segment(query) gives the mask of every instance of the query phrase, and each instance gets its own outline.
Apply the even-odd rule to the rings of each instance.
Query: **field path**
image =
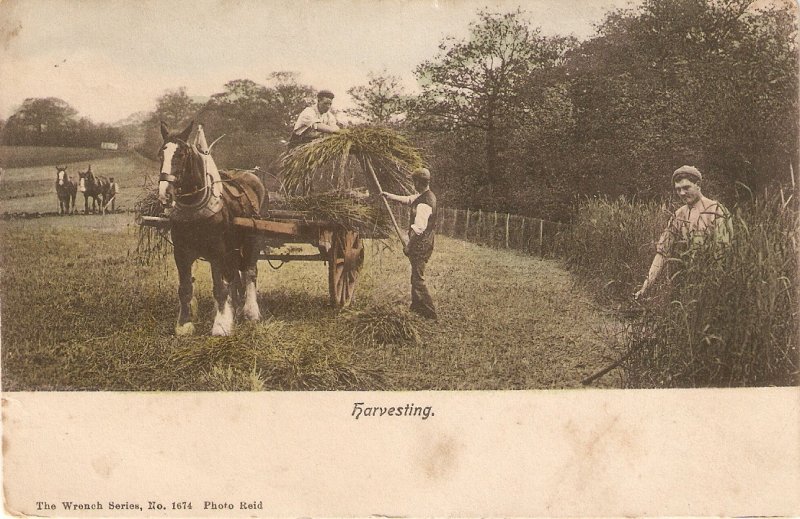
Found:
[[[425,388],[438,389],[582,388],[580,381],[610,363],[616,357],[612,331],[619,329],[619,323],[612,317],[602,312],[583,291],[575,287],[571,278],[558,261],[544,260],[517,252],[492,249],[445,237],[437,237],[436,251],[429,264],[427,282],[435,298],[440,318],[437,323],[425,327],[425,346],[409,355],[416,356],[420,371],[412,376],[418,381],[422,376]],[[381,277],[382,291],[395,294],[396,299],[408,301],[409,267],[400,263],[398,274],[388,273],[398,265],[392,260],[391,265],[368,268],[367,277]],[[593,387],[620,387],[620,382],[613,372],[594,383]],[[374,278],[369,288],[374,294],[376,287]]]

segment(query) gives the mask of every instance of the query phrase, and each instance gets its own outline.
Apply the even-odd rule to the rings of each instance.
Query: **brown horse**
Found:
[[[161,128],[163,144],[159,154],[161,164],[158,196],[162,204],[172,208],[170,215],[174,257],[179,277],[178,297],[180,304],[175,331],[177,335],[189,335],[195,330],[192,320],[196,304],[193,298],[192,264],[200,257],[210,262],[213,282],[213,293],[216,304],[216,315],[211,331],[212,335],[229,335],[233,328],[235,308],[241,306],[242,315],[249,320],[258,320],[261,316],[257,301],[256,285],[258,253],[257,239],[246,230],[232,225],[232,218],[241,216],[256,217],[267,192],[258,177],[247,171],[234,176],[218,170],[205,144],[205,139],[200,126],[193,144],[187,142],[194,123],[190,123],[180,134],[172,134],[162,121]]]
[[[75,213],[75,206],[77,195],[77,184],[66,173],[67,166],[56,166],[57,171],[55,184],[57,196],[59,203],[59,215],[68,215]]]
[[[96,213],[99,209],[102,214],[105,214],[105,207],[109,198],[110,192],[110,182],[108,178],[104,176],[95,176],[91,169],[91,164],[86,172],[79,172],[79,189],[84,195],[85,209],[83,214],[88,214],[89,210],[88,202],[91,197],[92,201],[92,212]]]

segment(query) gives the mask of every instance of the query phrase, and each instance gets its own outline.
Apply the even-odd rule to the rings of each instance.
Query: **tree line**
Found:
[[[122,132],[117,128],[102,124],[96,124],[86,117],[79,117],[77,111],[62,99],[50,97],[51,98],[27,98],[7,121],[0,121],[0,142],[5,145],[20,146],[55,146],[78,147],[99,147],[102,142],[111,142],[120,143],[123,139]]]
[[[479,10],[466,38],[444,37],[434,55],[414,69],[420,91],[411,95],[402,88],[400,78],[379,70],[370,74],[367,83],[347,90],[355,107],[345,111],[351,121],[395,127],[408,135],[423,151],[435,175],[434,187],[446,206],[516,213],[556,221],[569,221],[576,202],[595,195],[659,200],[669,189],[670,172],[684,164],[696,165],[706,174],[708,191],[729,202],[743,186],[755,193],[788,179],[789,164],[798,165],[798,66],[796,13],[787,9],[756,9],[753,0],[646,0],[638,7],[611,10],[597,26],[595,36],[582,41],[566,36],[544,36],[521,9],[504,13]],[[177,128],[192,119],[205,123],[209,140],[225,135],[214,150],[221,167],[259,167],[272,172],[298,113],[314,100],[315,90],[290,72],[274,72],[263,83],[237,78],[200,103],[181,88],[164,93],[144,128],[138,150],[152,157],[159,148],[158,120]],[[3,141],[12,144],[11,134],[37,138],[36,128],[25,115],[26,133],[19,131],[19,111],[6,122]],[[47,133],[38,125],[38,139]]]

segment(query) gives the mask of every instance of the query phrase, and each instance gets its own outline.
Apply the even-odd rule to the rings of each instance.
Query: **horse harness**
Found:
[[[210,157],[208,153],[201,152],[204,171],[204,186],[192,192],[180,194],[176,197],[187,197],[203,191],[203,195],[198,202],[191,204],[177,203],[169,218],[178,221],[187,221],[210,218],[221,212],[224,206],[223,199],[223,192],[240,204],[243,209],[253,215],[258,215],[260,210],[256,193],[249,186],[241,184],[228,172],[218,171],[215,164],[213,169],[216,175],[209,171],[208,164]],[[160,179],[175,183],[177,176],[161,174]]]

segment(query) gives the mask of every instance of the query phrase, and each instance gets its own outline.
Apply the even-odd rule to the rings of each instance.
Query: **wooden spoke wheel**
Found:
[[[357,232],[351,231],[335,231],[328,264],[329,274],[329,289],[331,303],[340,307],[346,307],[352,302],[360,269],[364,260],[364,250],[361,238]]]

